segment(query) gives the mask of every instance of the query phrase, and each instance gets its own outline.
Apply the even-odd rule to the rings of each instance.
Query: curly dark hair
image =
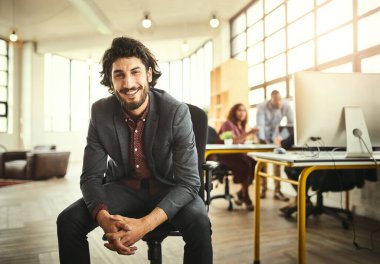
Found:
[[[144,46],[141,42],[131,38],[125,36],[116,38],[112,42],[111,47],[107,50],[105,52],[102,59],[102,70],[100,73],[102,79],[100,83],[105,86],[108,87],[108,91],[112,94],[114,93],[114,89],[112,83],[112,65],[116,60],[120,58],[124,58],[135,57],[140,59],[145,66],[147,71],[151,66],[152,70],[152,80],[149,84],[150,89],[155,86],[158,79],[161,75],[161,72],[157,64],[155,57],[146,46]]]
[[[237,110],[241,107],[244,107],[244,108],[246,112],[246,116],[245,120],[243,120],[241,124],[244,130],[246,127],[246,126],[248,118],[248,113],[246,109],[244,105],[240,103],[236,104],[230,109],[228,115],[227,119],[234,124],[237,125],[237,119],[236,114]]]

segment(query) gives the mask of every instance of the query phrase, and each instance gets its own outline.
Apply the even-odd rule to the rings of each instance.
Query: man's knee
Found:
[[[56,222],[58,230],[62,231],[67,232],[80,229],[82,232],[89,228],[93,223],[90,215],[83,201],[79,200],[62,211],[58,216]]]
[[[199,238],[210,237],[211,233],[211,223],[204,205],[203,202],[194,201],[184,208],[185,209],[183,213],[177,220],[179,225],[182,226],[181,231],[184,236],[188,235],[195,238]]]

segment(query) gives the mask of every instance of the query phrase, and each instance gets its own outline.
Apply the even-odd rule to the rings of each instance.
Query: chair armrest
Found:
[[[3,156],[4,152],[0,152],[0,178],[4,178],[4,158]]]
[[[207,161],[203,163],[202,166],[203,170],[213,170],[219,166],[220,164],[219,162],[215,161]]]
[[[208,210],[211,200],[211,190],[213,189],[212,180],[212,171],[219,166],[219,162],[213,161],[207,161],[202,164],[202,167],[205,172],[206,179],[205,180],[205,184],[206,198],[205,203],[207,207],[207,211]]]
[[[5,152],[0,152],[0,178],[4,178],[5,176],[5,162],[16,160],[26,160],[26,156],[27,152],[25,151],[7,151]]]
[[[70,152],[45,151],[43,152],[34,152],[28,153],[27,164],[27,175],[32,179],[36,180],[40,180],[49,178],[54,177],[63,177],[66,175],[70,153]]]

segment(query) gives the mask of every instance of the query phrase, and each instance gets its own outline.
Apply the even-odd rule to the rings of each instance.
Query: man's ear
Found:
[[[147,78],[149,83],[152,82],[152,69],[150,66],[147,71]]]

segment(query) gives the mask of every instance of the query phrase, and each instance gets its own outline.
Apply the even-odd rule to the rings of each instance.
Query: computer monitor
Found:
[[[349,147],[354,149],[353,153],[347,149],[348,156],[367,156],[368,152],[362,142],[366,142],[372,152],[371,146],[380,146],[380,74],[348,73],[299,72],[294,74],[295,86],[295,146],[303,146],[310,143],[311,137],[317,138],[321,138],[325,146],[338,147]],[[357,127],[363,135],[361,140],[355,136],[353,130]],[[365,134],[368,127],[368,136]],[[346,126],[348,126],[347,133],[346,137]],[[361,120],[361,112],[364,118]]]

